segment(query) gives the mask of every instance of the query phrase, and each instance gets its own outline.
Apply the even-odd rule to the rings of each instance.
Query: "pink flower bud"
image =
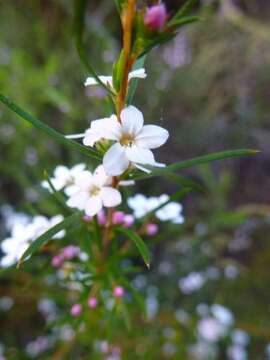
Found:
[[[158,230],[158,225],[154,223],[148,223],[146,226],[146,234],[150,236],[153,236],[157,234]]]
[[[79,248],[73,245],[70,245],[62,249],[62,255],[66,260],[70,260],[79,254]]]
[[[61,255],[57,255],[53,257],[51,263],[52,266],[56,268],[60,268],[63,264],[63,259]]]
[[[123,297],[125,293],[124,288],[120,286],[116,286],[113,290],[113,295],[118,298],[119,298]]]
[[[102,211],[100,211],[97,215],[98,224],[102,226],[106,225],[106,221],[107,221],[105,213]]]
[[[81,313],[82,309],[82,305],[80,304],[74,304],[72,307],[70,312],[73,317],[78,317]]]
[[[128,214],[126,215],[125,215],[123,223],[124,226],[128,228],[132,226],[133,225],[135,220],[133,215]]]
[[[125,213],[121,211],[115,211],[113,214],[112,219],[112,223],[115,225],[122,224],[124,220],[125,216]]]
[[[97,307],[98,303],[98,301],[96,297],[90,297],[88,300],[88,304],[89,308],[93,309]]]
[[[165,5],[162,3],[159,4],[151,7],[147,9],[147,10],[144,17],[144,24],[152,30],[162,30],[165,24],[167,18],[167,14]]]

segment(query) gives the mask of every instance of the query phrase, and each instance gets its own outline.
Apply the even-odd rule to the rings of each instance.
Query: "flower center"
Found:
[[[91,196],[97,196],[100,192],[100,188],[96,186],[93,186],[89,191]]]
[[[127,147],[131,147],[133,145],[135,138],[133,134],[123,134],[119,142],[120,142],[121,145]]]

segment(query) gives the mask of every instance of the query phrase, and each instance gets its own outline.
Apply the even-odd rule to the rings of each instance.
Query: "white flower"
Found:
[[[10,266],[19,261],[21,257],[26,250],[29,246],[31,242],[57,224],[63,220],[63,215],[57,215],[49,219],[43,216],[35,216],[32,221],[27,224],[23,224],[19,223],[15,224],[11,230],[11,237],[4,240],[1,244],[1,249],[5,255],[1,260],[0,264],[4,267]],[[65,231],[62,230],[56,234],[53,238],[60,238],[65,235]]]
[[[75,182],[76,191],[72,194],[67,202],[68,206],[77,208],[80,210],[84,210],[87,215],[92,216],[96,215],[103,207],[115,207],[121,203],[121,195],[119,191],[109,186],[111,179],[105,172],[104,167],[101,165],[96,168],[93,174],[89,171],[83,171],[76,177]]]
[[[151,150],[159,147],[167,141],[169,135],[168,131],[157,125],[143,125],[143,114],[133,106],[129,106],[120,113],[121,123],[120,123],[114,114],[110,119],[110,121],[104,120],[101,126],[100,133],[104,139],[116,141],[109,149],[104,156],[103,161],[104,168],[109,175],[116,176],[120,175],[128,168],[131,163],[143,170],[146,170],[140,165],[165,166],[164,164],[157,163]]]
[[[213,317],[206,317],[199,321],[197,328],[198,333],[201,338],[211,343],[218,341],[220,338],[224,337],[227,333],[227,327],[225,326],[216,319]]]
[[[53,176],[50,180],[54,188],[58,191],[64,188],[65,188],[65,193],[69,196],[74,191],[74,187],[73,187],[76,176],[86,168],[85,164],[78,164],[69,169],[68,167],[61,165],[57,166],[54,171]],[[45,188],[50,189],[49,183],[46,180],[42,182],[42,186]]]
[[[234,317],[231,311],[223,306],[222,306],[218,304],[214,304],[211,306],[211,310],[216,319],[218,319],[220,322],[221,323],[226,326],[230,326],[232,325],[234,321]]]
[[[180,279],[178,283],[178,285],[181,291],[185,294],[190,294],[195,291],[197,291],[204,285],[206,280],[202,273],[198,272],[192,272],[185,277]]]
[[[128,198],[128,206],[134,211],[134,215],[136,218],[140,218],[144,216],[169,200],[169,197],[166,193],[158,197],[150,197],[148,198],[141,194],[138,194],[133,197]],[[169,221],[175,224],[181,224],[184,222],[184,218],[181,213],[183,208],[181,204],[174,202],[169,202],[168,204],[156,211],[155,216],[161,221]]]
[[[183,209],[183,206],[180,204],[175,202],[171,202],[169,203],[160,209],[156,212],[156,216],[159,220],[164,221],[169,221],[175,224],[183,224],[184,222],[184,218],[181,213]]]
[[[140,69],[130,72],[129,75],[128,79],[129,81],[134,78],[139,78],[143,79],[146,78],[147,75],[144,68],[140,68]],[[113,80],[112,76],[99,76],[100,81],[105,85],[109,85],[112,89],[113,87]],[[98,83],[95,78],[91,77],[88,77],[85,82],[84,86],[89,86],[98,85]]]

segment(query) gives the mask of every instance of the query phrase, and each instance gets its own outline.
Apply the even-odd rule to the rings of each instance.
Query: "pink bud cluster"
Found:
[[[65,261],[67,261],[71,260],[77,256],[78,256],[80,252],[80,248],[76,246],[72,245],[70,245],[63,248],[58,255],[54,256],[51,262],[52,266],[56,268],[58,268],[62,266]]]
[[[123,226],[128,228],[131,227],[134,223],[134,216],[130,214],[127,214],[122,211],[114,211],[114,212],[112,216],[112,221],[113,225],[123,225]],[[107,217],[104,211],[102,211],[97,214],[97,220],[99,225],[101,226],[105,226],[107,222]],[[85,222],[90,222],[94,219],[92,217],[88,216],[84,216],[84,218],[83,218]]]
[[[146,12],[144,16],[144,22],[146,26],[150,29],[154,31],[159,31],[163,29],[167,19],[167,13],[165,5],[161,2],[160,4],[150,7],[146,10]]]
[[[73,317],[77,317],[81,314],[83,309],[83,305],[79,303],[74,303],[71,308],[70,313]],[[121,298],[125,295],[125,291],[123,287],[118,285],[114,287],[112,292],[114,297],[117,298]],[[97,297],[93,296],[90,296],[87,301],[87,306],[91,309],[95,309],[98,305],[98,301]]]

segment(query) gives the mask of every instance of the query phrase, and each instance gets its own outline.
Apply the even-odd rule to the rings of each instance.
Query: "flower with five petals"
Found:
[[[113,187],[109,186],[110,178],[106,173],[102,165],[101,165],[96,168],[93,174],[89,171],[83,171],[79,174],[76,177],[74,185],[77,189],[72,193],[67,202],[68,206],[77,208],[77,209],[85,211],[86,215],[90,216],[94,216],[101,210],[103,206],[108,208],[118,206],[121,202],[121,195],[119,191]]]

